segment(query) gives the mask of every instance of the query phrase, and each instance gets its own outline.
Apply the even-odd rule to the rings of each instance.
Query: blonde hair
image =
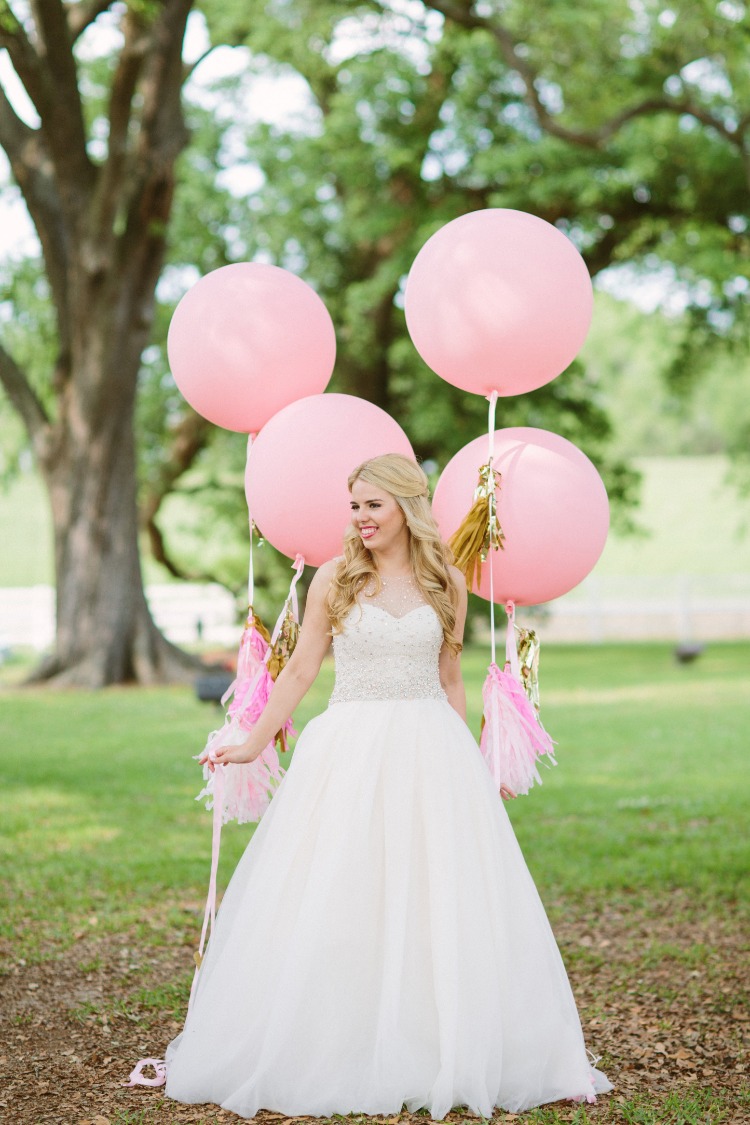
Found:
[[[454,634],[456,623],[456,607],[453,594],[454,584],[448,568],[452,560],[450,549],[442,542],[437,524],[430,508],[428,481],[422,469],[412,460],[400,454],[386,454],[367,461],[355,468],[347,480],[350,491],[358,479],[384,490],[394,498],[404,514],[409,535],[410,561],[412,574],[427,603],[432,606],[442,627],[445,642],[452,653],[456,656],[462,647]],[[342,631],[344,619],[368,585],[373,585],[376,594],[382,587],[373,556],[352,524],[344,535],[344,553],[336,568],[326,598],[326,606],[334,635]]]

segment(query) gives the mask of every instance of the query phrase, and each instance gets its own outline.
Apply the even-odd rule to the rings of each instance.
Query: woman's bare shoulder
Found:
[[[467,604],[467,590],[465,576],[457,567],[449,564],[448,571],[450,580],[452,587],[452,599],[455,606],[459,608]]]
[[[453,565],[448,565],[448,571],[454,585],[458,589],[465,588],[466,582],[463,572]]]
[[[323,563],[318,567],[314,576],[311,582],[310,589],[320,590],[324,592],[328,589],[341,561],[341,557],[337,557]]]

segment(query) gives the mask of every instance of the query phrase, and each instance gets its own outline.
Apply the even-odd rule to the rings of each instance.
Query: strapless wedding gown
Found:
[[[249,1119],[261,1107],[291,1115],[388,1114],[425,1107],[438,1120],[459,1104],[489,1119],[495,1106],[514,1112],[559,1099],[588,1099],[612,1088],[605,1076],[590,1065],[573,996],[550,926],[501,801],[473,736],[447,700],[437,675],[442,632],[432,607],[400,600],[401,616],[370,601],[353,609],[334,645],[336,680],[328,710],[308,723],[297,743],[292,763],[241,859],[224,896],[185,1029],[168,1047],[166,1095],[184,1103],[216,1103]]]

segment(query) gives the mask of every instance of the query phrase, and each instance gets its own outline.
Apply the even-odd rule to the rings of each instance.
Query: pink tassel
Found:
[[[249,763],[232,763],[218,767],[212,772],[206,763],[203,769],[204,787],[195,800],[206,799],[206,807],[209,811],[213,808],[216,791],[217,774],[220,770],[224,774],[222,823],[226,824],[235,819],[238,823],[257,823],[269,805],[273,792],[280,782],[285,772],[280,764],[275,744],[272,740],[257,759]],[[205,749],[213,757],[222,746],[237,745],[245,741],[251,724],[247,728],[238,716],[234,716],[221,728],[210,735]]]
[[[245,741],[248,733],[257,723],[267,703],[273,684],[266,662],[270,651],[269,644],[258,629],[252,609],[240,643],[236,677],[221,699],[225,705],[231,697],[224,726],[210,734],[204,751],[213,759],[216,751],[225,745],[237,745]],[[280,763],[273,739],[254,762],[219,767],[224,774],[222,824],[235,820],[240,824],[258,822],[267,808],[274,791],[285,773]],[[206,799],[206,809],[213,809],[216,787],[216,771],[211,771],[206,763],[203,770],[204,787],[195,800]],[[297,737],[291,718],[283,727],[285,737]]]
[[[236,677],[222,698],[222,705],[233,697],[228,709],[229,714],[233,716],[243,705],[248,692],[256,677],[258,670],[264,663],[269,647],[268,642],[257,628],[255,616],[251,610],[240,644],[238,656]]]
[[[222,698],[223,705],[231,698],[224,726],[210,734],[204,751],[213,759],[217,750],[225,745],[238,745],[246,740],[247,733],[256,725],[267,704],[274,682],[268,667],[270,658],[278,659],[274,647],[286,623],[291,622],[298,630],[299,620],[296,586],[304,568],[304,557],[296,556],[293,565],[295,574],[286,600],[269,643],[259,631],[252,608],[240,643],[237,676]],[[223,774],[223,807],[221,811],[222,822],[255,823],[261,818],[285,772],[280,765],[274,737],[252,763],[230,764],[219,768]],[[206,808],[210,810],[214,805],[218,769],[212,772],[206,763],[203,770],[204,787],[195,800],[206,799]],[[297,736],[291,716],[281,729],[282,742]]]
[[[543,755],[547,755],[551,764],[556,764],[553,752],[554,743],[542,726],[522,687],[509,670],[508,664],[503,672],[492,662],[483,687],[484,723],[480,743],[480,748],[496,785],[506,785],[518,795],[526,795],[534,783],[543,783],[537,768],[537,760]]]

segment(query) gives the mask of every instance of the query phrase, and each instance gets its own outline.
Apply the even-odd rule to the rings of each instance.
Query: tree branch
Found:
[[[114,217],[120,205],[121,188],[126,178],[130,152],[128,141],[136,89],[148,51],[149,42],[141,21],[129,8],[123,17],[124,31],[124,43],[112,81],[109,102],[109,130],[107,158],[98,176],[90,230],[95,247],[103,247],[111,238]]]
[[[149,544],[153,558],[164,567],[174,577],[184,581],[216,584],[226,586],[226,582],[210,571],[188,569],[178,564],[168,550],[163,534],[153,517],[146,523],[145,528],[149,540]]]
[[[183,84],[189,80],[189,79],[200,65],[208,57],[215,51],[216,47],[215,45],[211,45],[204,51],[192,63],[184,65],[183,72]]]
[[[186,23],[194,0],[165,0],[160,18],[153,32],[154,50],[149,60],[143,88],[144,107],[141,122],[141,148],[144,153],[159,153],[160,157],[172,160],[179,154],[187,140],[181,109],[181,98],[184,75],[182,61],[182,48]]]
[[[210,430],[210,424],[192,409],[188,409],[187,413],[173,430],[169,452],[155,480],[143,498],[139,507],[139,519],[142,526],[147,527],[157,514],[164,499],[172,490],[176,482],[193,464],[198,454],[205,446]]]
[[[36,50],[29,39],[23,26],[18,20],[6,0],[0,0],[0,47],[6,48],[12,64],[39,116],[43,119],[49,107],[49,91]]]
[[[67,196],[72,206],[82,206],[94,171],[87,154],[82,107],[77,82],[77,72],[63,7],[60,0],[35,0],[32,6],[39,42],[38,51],[5,0],[0,0],[0,47],[6,47],[14,68],[39,116],[48,154],[54,162],[61,179],[68,188]]]
[[[34,391],[25,374],[7,350],[0,343],[0,382],[14,408],[21,417],[32,442],[37,448],[49,426],[50,420],[42,403]]]
[[[193,464],[200,451],[204,448],[210,429],[210,424],[193,410],[189,410],[173,432],[169,453],[155,481],[144,497],[139,507],[139,523],[148,536],[152,554],[155,560],[160,563],[175,577],[197,581],[218,581],[215,576],[205,573],[188,572],[173,560],[167,549],[163,534],[155,520],[165,498],[173,489],[175,483]]]
[[[10,161],[22,159],[25,146],[36,141],[39,131],[28,125],[17,115],[2,86],[0,84],[0,144],[6,152]]]
[[[548,134],[566,142],[592,149],[599,149],[628,122],[639,117],[660,112],[692,116],[703,124],[716,130],[732,144],[742,146],[742,137],[740,131],[731,129],[706,109],[688,100],[678,100],[664,96],[647,98],[621,111],[594,130],[577,130],[566,126],[544,106],[538,90],[539,75],[527,60],[518,53],[518,45],[509,30],[490,17],[481,16],[474,12],[470,2],[463,5],[452,0],[428,0],[428,6],[441,14],[448,20],[469,30],[481,29],[487,32],[496,40],[504,63],[520,77],[524,85],[524,100],[534,112],[540,127]]]
[[[83,186],[90,185],[93,177],[93,167],[86,150],[86,132],[76,63],[63,0],[31,0],[31,7],[39,38],[38,60],[44,75],[45,95],[44,112],[39,111],[49,146],[61,175],[68,184],[75,187],[76,203],[81,205],[86,201],[80,198]]]
[[[172,200],[174,162],[189,140],[183,117],[181,99],[183,79],[182,47],[186,22],[194,0],[165,0],[158,20],[150,33],[151,52],[146,60],[141,90],[143,101],[137,150],[133,163],[130,187],[127,224],[121,239],[123,253],[144,222],[148,221],[157,245],[162,245]]]
[[[113,0],[79,0],[79,3],[69,4],[66,9],[66,14],[69,33],[71,43],[75,43],[85,30],[95,22],[99,15],[111,8]]]
[[[50,173],[51,162],[41,130],[29,127],[16,114],[2,87],[0,87],[0,144],[7,154],[13,176],[20,190],[40,241],[57,314],[61,340],[66,347],[67,334],[64,327],[67,296],[67,259],[68,247],[64,214],[56,183]]]

